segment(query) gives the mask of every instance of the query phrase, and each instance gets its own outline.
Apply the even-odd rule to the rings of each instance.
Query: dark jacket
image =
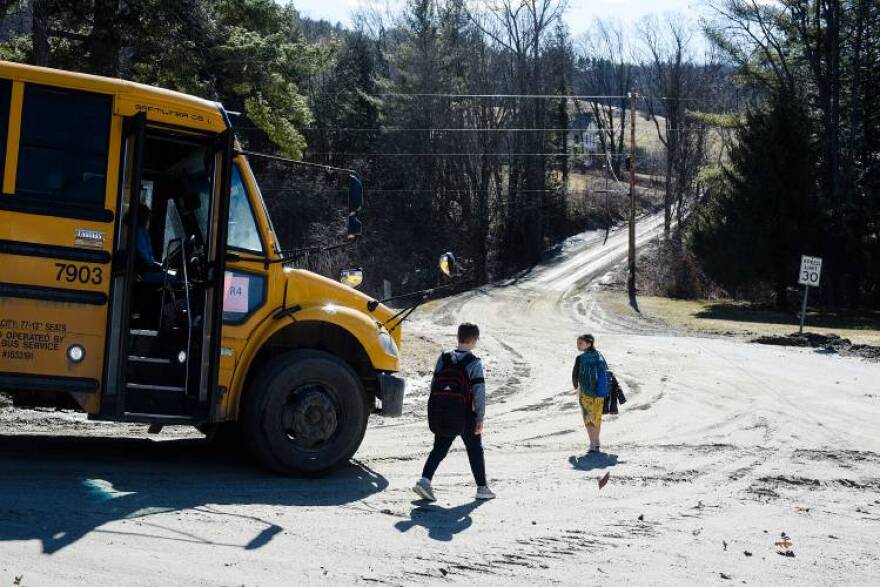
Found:
[[[609,395],[604,400],[603,411],[604,415],[609,413],[614,414],[618,414],[618,405],[626,403],[627,400],[617,379],[613,372],[609,370],[606,371],[609,384]],[[574,389],[579,389],[579,379],[580,355],[577,355],[572,372],[572,385]]]
[[[603,406],[603,414],[618,414],[618,405],[626,403],[627,400],[617,379],[613,372],[609,370],[607,374],[609,385],[609,395],[605,398]]]

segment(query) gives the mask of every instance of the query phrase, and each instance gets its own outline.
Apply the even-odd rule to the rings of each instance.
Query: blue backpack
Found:
[[[609,394],[609,388],[606,363],[601,354],[595,351],[597,358],[587,358],[589,351],[580,354],[579,369],[579,381],[581,393],[587,393],[588,391],[600,398],[606,398]]]

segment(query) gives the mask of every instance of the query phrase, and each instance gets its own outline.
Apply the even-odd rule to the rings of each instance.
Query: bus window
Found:
[[[185,228],[178,211],[177,206],[173,200],[169,200],[166,209],[165,228],[163,250],[162,256],[164,260],[168,256],[171,241],[178,239],[182,241],[186,238]]]
[[[263,249],[253,212],[243,180],[238,166],[234,165],[232,171],[228,232],[228,247],[253,252],[263,253]]]
[[[110,96],[29,84],[25,87],[16,188],[16,198],[36,203],[50,203],[58,209],[60,215],[64,215],[65,209],[104,209],[106,175],[112,101]]]
[[[4,169],[9,118],[10,114],[11,88],[12,84],[10,80],[0,80],[0,183],[2,185]]]

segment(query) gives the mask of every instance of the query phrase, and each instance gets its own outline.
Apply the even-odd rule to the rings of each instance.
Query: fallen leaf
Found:
[[[792,544],[791,540],[787,537],[786,536],[783,540],[775,542],[775,546],[788,550],[792,545]]]
[[[610,476],[610,472],[606,472],[598,481],[598,485],[600,490],[608,483]]]

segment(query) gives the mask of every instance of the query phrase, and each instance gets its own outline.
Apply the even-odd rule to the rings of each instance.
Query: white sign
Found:
[[[240,313],[248,313],[249,284],[251,278],[241,275],[235,275],[230,272],[225,272],[224,289],[223,310],[227,312]]]
[[[814,287],[818,287],[820,282],[821,269],[822,265],[822,259],[818,257],[802,256],[799,278],[799,284]]]

